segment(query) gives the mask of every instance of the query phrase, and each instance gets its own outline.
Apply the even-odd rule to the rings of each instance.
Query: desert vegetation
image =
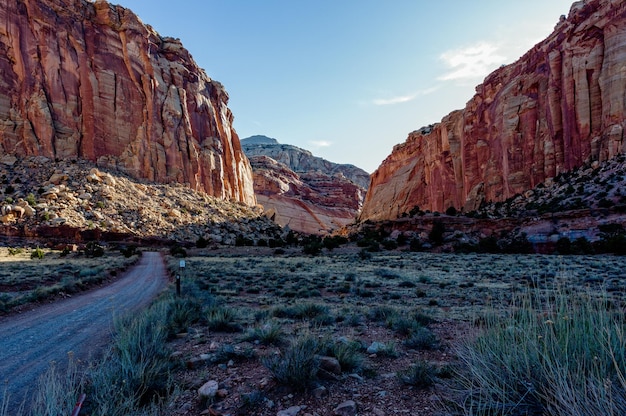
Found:
[[[0,313],[10,312],[26,304],[35,303],[58,297],[70,296],[114,277],[134,263],[140,254],[134,246],[123,246],[111,251],[93,240],[80,249],[76,246],[67,246],[60,250],[53,250],[35,245],[23,247],[0,247]]]
[[[269,248],[265,247],[219,250],[191,248],[168,258],[170,273],[182,273],[182,296],[176,297],[172,288],[141,316],[118,320],[113,345],[103,359],[73,379],[77,391],[86,391],[88,414],[139,415],[189,413],[276,415],[279,411],[297,407],[309,414],[332,414],[338,407],[354,405],[359,414],[386,414],[387,409],[424,414],[492,415],[563,414],[619,414],[624,413],[624,373],[626,369],[623,308],[626,289],[622,275],[625,258],[611,255],[580,256],[488,254],[443,254],[403,251],[373,251],[365,260],[356,244],[322,249],[322,255],[303,254],[302,247]],[[178,266],[184,254],[186,266],[183,272]]]

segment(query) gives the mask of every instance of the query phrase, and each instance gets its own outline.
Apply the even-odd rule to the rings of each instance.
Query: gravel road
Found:
[[[106,287],[3,319],[0,323],[0,401],[5,382],[10,396],[10,403],[13,408],[23,401],[27,394],[32,394],[40,375],[46,371],[51,361],[56,361],[61,366],[67,362],[69,352],[73,352],[75,359],[88,360],[104,347],[110,338],[114,315],[120,315],[137,308],[147,305],[167,284],[167,276],[165,267],[161,254],[154,252],[145,252],[137,265],[124,274],[121,278]]]

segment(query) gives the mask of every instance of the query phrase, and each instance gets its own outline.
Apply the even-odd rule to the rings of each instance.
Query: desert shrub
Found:
[[[170,353],[166,343],[168,335],[167,325],[169,308],[167,302],[157,302],[139,316],[131,316],[115,319],[115,333],[112,346],[87,374],[89,381],[88,395],[91,408],[91,414],[95,416],[118,416],[139,414],[140,408],[158,403],[161,397],[165,397],[170,390],[171,382],[170,373],[172,366],[169,359]]]
[[[225,332],[237,332],[242,330],[242,329],[238,322],[239,315],[235,309],[223,306],[211,306],[206,312],[205,316],[207,323],[207,327],[211,330]]]
[[[434,384],[436,376],[436,367],[426,361],[420,360],[413,364],[407,369],[397,372],[397,376],[403,383],[420,388],[426,388],[431,386]]]
[[[349,242],[347,238],[342,236],[337,235],[335,236],[328,236],[324,237],[323,242],[324,247],[330,250],[337,248]]]
[[[178,244],[175,244],[170,247],[170,255],[174,257],[182,258],[187,257],[187,252],[185,248]]]
[[[397,248],[398,248],[398,242],[395,240],[387,238],[388,239],[384,239],[381,243],[384,249],[387,250],[393,250]]]
[[[14,256],[23,253],[23,249],[22,248],[18,248],[8,247],[8,254],[12,256]]]
[[[367,314],[369,319],[376,322],[385,322],[398,316],[399,314],[397,309],[392,307],[383,305],[378,305],[380,306],[375,306],[370,309]]]
[[[168,315],[168,334],[172,335],[182,331],[186,331],[190,325],[200,320],[202,316],[202,305],[198,300],[191,298],[174,298],[167,301],[168,309],[167,317]]]
[[[406,336],[414,332],[419,329],[421,325],[413,319],[402,314],[395,314],[386,320],[386,324],[388,328],[392,329],[401,335]]]
[[[206,248],[209,244],[209,240],[208,240],[202,236],[201,236],[196,240],[196,244],[195,242],[197,248]]]
[[[272,315],[279,318],[304,319],[309,319],[319,318],[325,316],[329,316],[329,308],[325,305],[313,303],[300,303],[293,306],[286,307],[286,306],[277,307],[272,310]]]
[[[327,354],[336,358],[341,366],[342,371],[358,371],[362,368],[364,360],[363,354],[361,352],[362,347],[360,343],[356,341],[337,341],[330,344]]]
[[[403,344],[407,347],[412,349],[423,350],[429,350],[436,349],[439,345],[439,341],[437,337],[430,329],[423,327],[418,327],[411,331],[408,337],[404,340]]]
[[[271,248],[277,248],[284,247],[286,244],[286,242],[282,239],[279,237],[277,238],[270,238],[268,241],[268,246]]]
[[[322,250],[323,246],[322,242],[320,241],[309,241],[303,245],[303,249],[302,250],[304,254],[315,256],[320,254]]]
[[[321,346],[316,336],[305,334],[291,340],[288,347],[283,350],[280,354],[268,356],[261,359],[262,364],[269,370],[274,378],[278,383],[292,387],[298,390],[305,390],[315,381],[319,370],[319,358],[318,354],[321,350]]]
[[[556,243],[555,247],[555,251],[559,254],[565,255],[572,254],[572,245],[570,239],[566,237],[560,237]]]
[[[480,239],[478,243],[478,251],[482,253],[490,253],[494,254],[502,252],[499,246],[497,238],[493,237],[494,236],[491,236]]]
[[[358,255],[361,260],[370,260],[373,258],[373,254],[369,251],[365,249],[361,249],[363,250],[360,250]]]
[[[91,241],[86,244],[84,251],[85,253],[88,257],[101,257],[104,255],[105,251],[104,247],[97,242],[95,241]]]
[[[244,341],[257,341],[264,345],[279,345],[283,343],[285,334],[282,328],[278,323],[272,322],[268,322],[258,327],[248,329],[241,339]]]
[[[438,221],[435,221],[429,234],[429,239],[432,243],[436,245],[440,245],[442,244],[444,240],[443,236],[446,230],[445,231],[445,226],[442,222]]]
[[[381,357],[396,358],[399,356],[399,352],[398,352],[396,343],[392,341],[391,341],[383,343],[381,346],[379,346],[376,352],[377,355]]]
[[[135,255],[141,256],[142,252],[138,250],[138,247],[134,245],[129,245],[124,247],[120,248],[120,251],[124,257],[129,258]]]
[[[32,251],[30,257],[32,259],[38,259],[40,260],[44,258],[45,256],[45,252],[40,248],[38,247]]]
[[[423,250],[423,245],[420,239],[416,238],[414,238],[410,240],[409,245],[409,250],[412,252],[419,252]]]
[[[33,193],[29,193],[25,199],[31,207],[36,205],[36,199]]]
[[[468,414],[502,414],[502,409],[508,409],[508,414],[587,415],[626,414],[626,322],[623,314],[613,312],[605,299],[595,299],[588,296],[559,293],[549,300],[542,299],[536,291],[517,299],[512,312],[500,319],[496,313],[485,317],[483,332],[474,341],[461,349],[459,355],[467,370],[460,373],[460,381],[470,396],[464,405]]]
[[[445,213],[449,216],[456,216],[457,214],[457,210],[454,206],[450,206],[450,207],[446,209]]]

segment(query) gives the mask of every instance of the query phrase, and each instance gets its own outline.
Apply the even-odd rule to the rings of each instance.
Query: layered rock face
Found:
[[[324,234],[353,222],[362,205],[365,189],[355,181],[362,182],[367,173],[351,165],[339,165],[314,156],[309,152],[294,146],[280,144],[275,140],[260,135],[242,140],[242,146],[252,165],[255,191],[258,202],[264,207],[266,214],[283,227],[287,226],[294,231],[312,234]]]
[[[626,3],[616,0],[588,0],[574,3],[566,20],[563,16],[552,34],[514,63],[494,71],[476,89],[476,93],[464,109],[450,113],[440,123],[412,132],[405,143],[398,145],[373,175],[360,219],[381,220],[394,219],[418,205],[422,210],[444,211],[451,206],[469,211],[476,209],[483,200],[500,201],[527,190],[562,172],[581,166],[587,160],[603,161],[626,151],[624,132],[626,122]]]
[[[255,203],[251,168],[232,126],[233,115],[227,107],[228,96],[221,84],[212,80],[197,65],[178,40],[159,36],[151,27],[145,25],[129,10],[98,0],[94,3],[83,0],[11,0],[0,4],[0,109],[0,155],[39,156],[61,159],[81,158],[95,162],[100,166],[120,170],[135,177],[160,182],[177,182],[219,198],[235,200],[250,205]]]
[[[337,164],[313,155],[310,151],[291,145],[285,144],[281,144],[275,139],[259,135],[242,139],[241,144],[244,151],[248,157],[257,156],[267,156],[283,164],[295,172],[302,173],[318,171],[329,175],[342,176],[363,188],[367,189],[370,179],[369,173],[353,165],[347,164]]]

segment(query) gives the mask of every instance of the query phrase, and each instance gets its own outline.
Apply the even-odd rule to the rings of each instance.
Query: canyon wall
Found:
[[[336,164],[321,158],[313,156],[309,151],[291,145],[281,144],[274,139],[263,136],[255,136],[241,140],[242,148],[250,160],[253,171],[255,193],[259,204],[263,205],[266,215],[282,226],[300,232],[312,234],[326,234],[353,222],[360,211],[365,193],[365,188],[360,184],[366,184],[367,172],[352,165]]]
[[[167,183],[177,182],[219,198],[234,200],[250,205],[255,204],[251,167],[240,146],[239,140],[232,126],[233,115],[227,106],[228,96],[221,84],[210,79],[176,39],[162,37],[129,10],[100,0],[10,0],[0,4],[0,142],[0,155],[30,156],[38,155],[56,159],[87,159],[104,167],[117,169],[138,178]]]
[[[604,161],[626,151],[624,132],[626,125],[626,3],[620,0],[587,0],[574,3],[567,18],[561,18],[552,34],[514,63],[494,71],[476,89],[476,93],[463,110],[452,112],[439,123],[412,132],[403,144],[397,145],[372,176],[360,220],[380,220],[395,219],[417,206],[421,209],[442,212],[451,206],[468,212],[477,209],[482,200],[500,201],[527,190],[562,172],[578,167],[588,160]]]

